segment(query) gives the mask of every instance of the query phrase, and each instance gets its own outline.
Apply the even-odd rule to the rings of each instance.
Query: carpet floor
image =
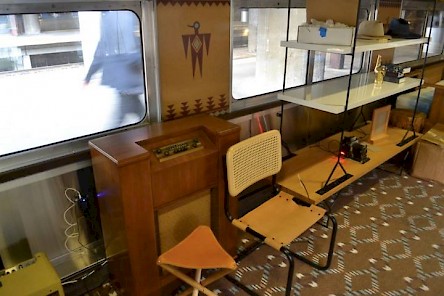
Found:
[[[295,259],[295,272],[292,295],[327,295],[384,295],[388,296],[405,295],[444,295],[444,185],[435,182],[419,180],[404,173],[402,175],[390,173],[380,169],[376,169],[343,190],[329,204],[338,223],[338,229],[332,266],[324,272]],[[232,275],[259,295],[284,295],[288,269],[286,257],[264,244],[252,254],[241,261],[238,268]],[[299,239],[291,244],[292,249],[318,262],[325,261],[329,240],[324,237],[331,232],[318,224]],[[249,295],[226,279],[222,279],[212,284],[210,288],[219,295]],[[251,244],[251,239],[247,237],[242,240],[243,245]],[[104,294],[94,294],[95,290],[91,295],[111,295],[114,291]]]

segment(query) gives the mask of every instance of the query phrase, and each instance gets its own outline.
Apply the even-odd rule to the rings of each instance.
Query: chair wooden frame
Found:
[[[294,257],[318,269],[325,270],[331,265],[337,228],[336,220],[323,208],[301,202],[276,184],[276,175],[280,170],[282,165],[281,138],[279,131],[273,130],[255,136],[242,141],[229,148],[226,161],[229,196],[225,199],[225,212],[231,223],[239,229],[252,235],[263,243],[281,252],[288,258],[289,266],[286,287],[286,295],[290,295],[291,291],[294,271]],[[325,217],[328,219],[322,226],[329,227],[331,222],[331,235],[327,259],[323,266],[289,249],[289,244]],[[272,177],[273,194],[269,199],[241,217],[235,219],[229,210],[231,197],[237,198],[248,188],[259,181]],[[235,259],[238,262],[257,248],[256,244]],[[271,213],[280,213],[275,216]]]

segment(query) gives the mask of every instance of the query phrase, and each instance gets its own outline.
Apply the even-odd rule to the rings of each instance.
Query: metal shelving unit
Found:
[[[339,114],[345,111],[348,77],[342,77],[337,79],[333,79],[289,90],[278,94],[280,100],[297,104],[335,114]],[[349,101],[348,102],[348,109],[352,109],[416,87],[420,86],[420,79],[410,78],[406,77],[405,82],[399,84],[395,83],[385,82],[379,87],[374,87],[374,73],[365,73],[363,74],[354,74],[351,80]]]
[[[428,52],[429,38],[407,39],[392,39],[385,42],[357,39],[357,29],[359,25],[359,9],[362,0],[358,0],[358,8],[356,12],[356,21],[354,39],[351,46],[342,46],[300,43],[294,40],[289,40],[289,31],[291,0],[288,0],[288,19],[286,40],[281,42],[281,46],[285,46],[285,60],[283,90],[277,95],[280,100],[316,109],[335,114],[343,114],[343,124],[340,136],[340,146],[343,141],[345,125],[347,117],[346,111],[419,86],[423,83],[423,71],[420,79],[406,78],[405,82],[399,84],[384,82],[382,86],[374,85],[374,73],[354,74],[351,66],[348,76],[329,80],[287,90],[285,83],[286,79],[288,50],[295,49],[303,49],[312,52],[319,51],[328,53],[347,54],[351,56],[351,65],[353,65],[356,53],[393,48],[410,45],[423,44],[427,45],[426,57]],[[341,162],[341,156],[339,150],[336,162],[324,185],[316,193],[322,195],[354,176],[347,172]],[[417,137],[413,128],[414,117],[413,117],[411,129],[407,130],[403,138],[397,145],[402,146]],[[330,182],[337,168],[342,169],[343,175]],[[419,90],[414,112],[416,114],[420,92]],[[422,70],[424,70],[427,58],[425,58]],[[283,115],[283,103],[281,113],[281,124]],[[413,136],[407,137],[409,132],[413,132]],[[433,12],[437,6],[435,1]]]

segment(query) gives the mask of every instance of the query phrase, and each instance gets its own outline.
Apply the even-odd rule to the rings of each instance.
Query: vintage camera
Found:
[[[369,159],[367,155],[367,145],[360,144],[356,136],[351,136],[353,137],[344,137],[341,146],[341,155],[346,158],[350,158],[361,163],[366,163]]]

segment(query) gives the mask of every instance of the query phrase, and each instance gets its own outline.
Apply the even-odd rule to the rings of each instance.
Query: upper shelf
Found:
[[[349,76],[328,80],[314,84],[286,90],[278,94],[278,99],[335,114],[339,114],[345,111],[345,107],[349,77]],[[381,86],[374,85],[374,73],[366,73],[364,74],[356,74],[352,75],[349,98],[348,110],[370,103],[395,94],[414,88],[420,85],[420,79],[406,77],[404,83],[393,83],[384,81]]]
[[[356,53],[368,51],[386,49],[418,44],[427,43],[428,38],[408,39],[395,39],[395,38],[385,42],[370,40],[357,39],[355,51]],[[298,49],[311,50],[326,52],[331,53],[346,54],[350,54],[354,51],[352,46],[330,45],[317,44],[299,43],[295,40],[290,40],[288,41],[281,41],[281,46],[286,47]]]

